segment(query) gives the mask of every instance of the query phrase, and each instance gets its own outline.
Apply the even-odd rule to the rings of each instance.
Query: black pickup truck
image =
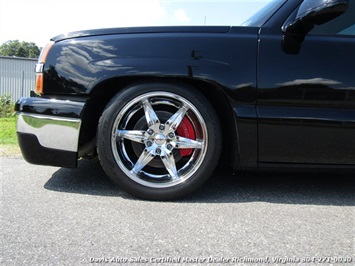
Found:
[[[104,29],[75,32],[55,37],[43,50],[36,66],[36,97],[20,98],[16,104],[18,141],[25,159],[30,163],[66,167],[76,167],[78,159],[98,157],[107,175],[123,189],[137,197],[156,200],[170,200],[189,194],[206,181],[218,163],[238,169],[277,167],[355,168],[355,0],[274,0],[240,26],[143,27]]]

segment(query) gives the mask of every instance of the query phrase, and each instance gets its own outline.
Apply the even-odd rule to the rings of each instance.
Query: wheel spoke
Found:
[[[172,179],[176,179],[179,178],[178,172],[177,171],[174,157],[172,152],[169,151],[162,155],[161,158],[164,164],[166,169],[170,175]]]
[[[204,142],[202,141],[194,140],[178,136],[174,142],[175,144],[175,148],[178,149],[202,149],[204,145]]]
[[[127,139],[136,142],[142,143],[146,139],[145,135],[145,131],[135,130],[117,130],[117,137]]]
[[[132,172],[136,174],[146,166],[154,157],[155,156],[154,151],[153,149],[149,149],[149,148],[144,150],[135,164],[132,170]]]
[[[186,113],[188,109],[189,108],[185,105],[183,105],[174,115],[170,117],[166,124],[169,125],[169,129],[175,131],[177,129]]]
[[[159,119],[151,105],[147,98],[146,100],[145,98],[142,103],[144,109],[145,115],[147,121],[148,127],[150,127],[156,124],[160,123]]]

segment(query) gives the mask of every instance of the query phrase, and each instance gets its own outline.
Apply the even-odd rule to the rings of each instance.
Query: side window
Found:
[[[335,19],[328,22],[324,24],[319,26],[315,26],[309,33],[311,35],[350,35],[355,36],[355,0],[350,0],[350,2],[348,10],[343,14]]]

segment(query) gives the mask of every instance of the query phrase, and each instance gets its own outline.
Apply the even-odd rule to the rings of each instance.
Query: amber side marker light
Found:
[[[36,76],[36,80],[35,91],[39,95],[43,93],[43,84],[44,78],[43,80],[44,75],[43,70],[44,72],[44,65],[49,51],[54,44],[54,43],[55,42],[51,41],[43,48],[39,57],[38,62],[35,67]]]

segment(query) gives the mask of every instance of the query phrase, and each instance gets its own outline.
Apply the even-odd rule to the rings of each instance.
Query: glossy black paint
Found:
[[[355,62],[355,36],[301,35],[314,27],[308,25],[300,31],[288,32],[284,28],[295,20],[301,0],[288,0],[262,27],[162,27],[128,28],[93,30],[72,33],[52,38],[56,43],[49,52],[44,69],[44,98],[75,99],[62,105],[51,106],[49,99],[35,100],[29,102],[20,101],[15,109],[31,113],[52,114],[83,119],[79,147],[95,139],[98,119],[110,99],[122,89],[133,84],[152,81],[182,83],[193,86],[208,98],[217,111],[223,126],[224,142],[222,160],[235,168],[245,168],[272,165],[321,166],[328,165],[355,166]]]
[[[155,30],[150,33],[93,36],[62,40],[54,45],[49,54],[45,66],[45,79],[44,90],[46,94],[90,94],[100,83],[114,78],[141,77],[161,77],[186,78],[216,81],[221,85],[231,89],[244,89],[250,87],[256,87],[256,66],[257,34],[259,29],[242,27],[230,29],[230,27],[209,27],[198,33],[188,30],[189,26],[183,30],[167,32]],[[249,91],[245,96],[250,100],[251,97]],[[238,97],[237,101],[244,101]]]
[[[296,54],[290,53],[282,47],[284,32],[274,31],[276,25],[282,26],[284,19],[280,19],[271,26],[266,25],[261,29],[259,53],[258,90],[258,103],[257,107],[259,126],[259,162],[280,163],[348,165],[355,164],[355,102],[355,36],[332,36],[308,34],[304,39]]]
[[[76,101],[62,100],[41,98],[35,97],[31,97],[27,98],[21,98],[16,102],[15,107],[15,111],[29,113],[34,114],[63,117],[72,118],[81,118],[81,114],[85,103],[84,99],[76,99]]]
[[[41,145],[38,140],[36,136],[31,134],[17,133],[18,141],[21,148],[22,154],[25,160],[30,163],[34,164],[43,165],[57,166],[71,168],[77,168],[77,161],[78,153],[53,149],[46,148]]]
[[[99,36],[109,35],[126,34],[130,34],[163,33],[226,33],[230,30],[230,26],[182,26],[178,27],[166,26],[159,27],[138,27],[118,28],[114,28],[96,29],[79,31],[75,32],[71,32],[67,34],[59,35],[51,39],[56,42],[68,39],[78,38],[82,37]]]
[[[86,104],[83,119],[83,127],[87,128],[85,135],[81,134],[80,140],[81,144],[95,137],[97,122],[103,109],[111,97],[121,89],[133,83],[140,82],[148,82],[152,79],[169,82],[182,82],[200,87],[202,93],[207,94],[216,108],[228,104],[230,109],[229,120],[225,121],[227,136],[225,142],[227,147],[234,146],[236,150],[225,153],[233,165],[239,164],[256,166],[257,150],[255,139],[257,135],[256,110],[256,65],[258,28],[234,27],[203,27],[195,28],[183,27],[181,28],[171,28],[172,32],[166,32],[167,28],[156,28],[148,33],[108,35],[84,37],[59,41],[50,51],[45,66],[44,90],[46,95],[91,95],[92,99]],[[239,146],[237,140],[235,120],[239,120],[238,129],[248,133],[239,135]],[[223,103],[215,103],[217,90],[223,93]],[[215,94],[208,91],[211,86],[214,90]],[[224,114],[220,114],[223,120]],[[197,33],[198,28],[202,31]]]

